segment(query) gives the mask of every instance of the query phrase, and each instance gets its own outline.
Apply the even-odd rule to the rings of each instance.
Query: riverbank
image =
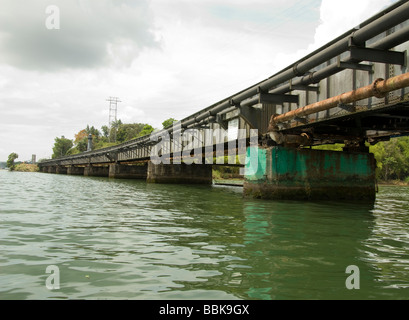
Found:
[[[409,183],[405,182],[406,181],[396,180],[389,180],[387,181],[378,181],[378,185],[381,186],[409,186]]]
[[[243,187],[244,181],[244,179],[213,179],[214,184],[217,185],[223,185],[232,186]]]
[[[30,164],[23,163],[16,165],[13,171],[22,172],[37,172],[39,171],[39,167],[37,165],[33,164]]]

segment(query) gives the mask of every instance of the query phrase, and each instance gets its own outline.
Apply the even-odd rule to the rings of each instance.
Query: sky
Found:
[[[30,160],[33,153],[38,159],[50,158],[55,138],[63,136],[70,139],[88,125],[100,128],[109,123],[109,97],[118,97],[117,116],[124,123],[148,123],[160,130],[163,121],[171,117],[180,120],[273,75],[397,1],[392,0],[129,0],[0,0],[0,161],[5,161],[10,153],[17,152],[20,161]]]

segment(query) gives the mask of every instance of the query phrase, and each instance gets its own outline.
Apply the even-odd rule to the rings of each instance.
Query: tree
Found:
[[[111,124],[111,126],[109,134],[109,141],[112,142],[116,142],[117,140],[117,132],[119,128],[122,124],[122,122],[119,118],[119,120],[113,121]]]
[[[163,129],[167,128],[173,125],[173,123],[177,122],[178,121],[173,118],[170,118],[168,119],[163,122],[162,123]]]
[[[109,138],[109,127],[105,125],[101,127],[102,133],[103,133],[103,137],[108,138]]]
[[[76,134],[73,136],[75,137],[74,142],[76,144],[78,143],[85,138],[87,138],[88,134],[87,135],[87,131],[88,130],[84,129],[80,131]]]
[[[141,137],[151,134],[154,130],[154,129],[151,125],[147,124],[143,127],[143,128],[141,132],[139,133],[139,137]]]
[[[73,141],[62,136],[61,138],[55,138],[55,143],[53,148],[53,152],[52,159],[58,158],[70,154],[69,152],[70,150],[73,146]]]
[[[371,146],[370,150],[374,155],[377,162],[378,172],[377,177],[382,180],[387,180],[394,179],[403,180],[409,176],[409,137],[401,137],[399,138],[394,138],[389,141],[385,142],[381,142],[375,145],[376,146]]]
[[[15,159],[19,158],[18,157],[18,154],[17,154],[13,152],[14,153],[11,153],[8,157],[7,163],[7,167],[12,171],[15,169],[15,165],[14,163]]]
[[[74,142],[75,147],[73,148],[76,150],[72,150],[72,153],[78,153],[83,152],[87,150],[88,140],[88,136],[87,129],[83,129],[73,136],[75,137]]]
[[[121,124],[118,129],[117,132],[117,141],[119,142],[123,142],[128,141],[135,138],[139,136],[140,132],[143,130],[146,125],[147,124],[139,123],[134,123],[132,124]]]
[[[87,138],[90,133],[93,137],[99,138],[101,135],[100,131],[93,126],[89,127],[89,125],[87,125],[86,130],[85,128],[87,134]]]
[[[87,151],[88,145],[88,138],[91,133],[92,137],[92,144],[93,146],[98,145],[101,139],[102,139],[100,131],[93,126],[91,126],[91,128],[88,124],[86,128],[81,130],[76,134],[73,136],[75,137],[74,142],[75,147],[71,150],[70,154],[76,154],[78,153]]]

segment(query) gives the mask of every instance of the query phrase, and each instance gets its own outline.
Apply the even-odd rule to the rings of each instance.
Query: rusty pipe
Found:
[[[317,112],[325,111],[338,106],[341,104],[346,104],[373,97],[381,98],[386,96],[386,94],[392,91],[404,88],[409,86],[409,72],[386,80],[380,79],[375,80],[373,84],[324,100],[297,109],[280,115],[273,115],[270,120],[269,127],[269,131],[276,130],[277,123],[289,121],[297,117],[304,117]]]

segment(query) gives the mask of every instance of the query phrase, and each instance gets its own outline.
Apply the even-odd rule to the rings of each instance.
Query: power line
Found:
[[[121,102],[118,97],[110,97],[106,100],[109,101],[109,136],[111,139],[111,135],[112,125],[117,122],[117,106],[118,102]],[[113,138],[115,143],[116,141],[116,130],[114,130],[114,136]]]

